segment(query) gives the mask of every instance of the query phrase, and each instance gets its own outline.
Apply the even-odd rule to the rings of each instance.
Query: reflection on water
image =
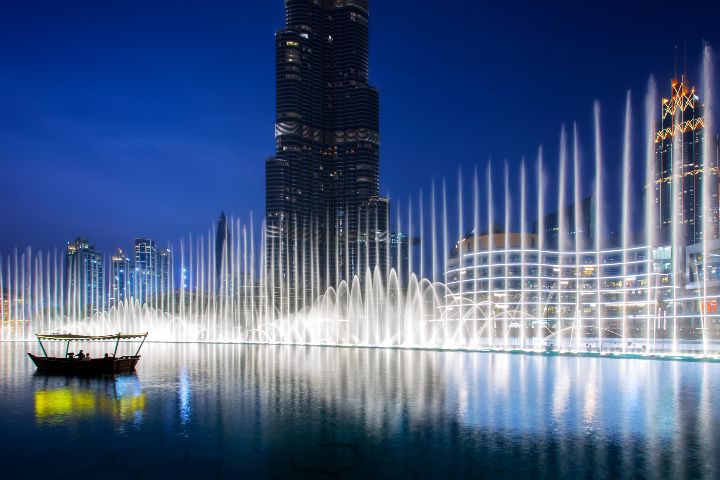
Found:
[[[95,380],[66,379],[61,381],[56,377],[45,377],[46,388],[36,390],[34,394],[35,418],[38,423],[46,423],[56,425],[76,420],[98,416],[103,416],[112,418],[119,422],[132,422],[138,424],[142,421],[142,414],[145,407],[145,395],[141,392],[139,380],[134,376],[120,376],[113,379]],[[57,386],[52,384],[62,384]]]
[[[29,360],[23,357],[24,345],[0,345],[0,408],[12,414],[0,417],[0,429],[12,428],[29,440],[58,430],[78,441],[92,441],[97,436],[148,442],[146,448],[160,450],[179,441],[197,455],[213,452],[212,459],[223,464],[225,455],[239,455],[238,450],[255,452],[245,461],[264,462],[257,452],[280,451],[290,454],[323,445],[351,445],[367,459],[403,462],[420,475],[432,471],[432,465],[451,465],[459,475],[474,475],[479,467],[500,477],[510,472],[565,478],[591,475],[601,477],[718,477],[720,473],[720,398],[720,368],[719,364],[493,354],[272,346],[209,345],[148,345],[136,375],[109,380],[73,379],[34,376]],[[92,421],[93,429],[76,428]]]
[[[190,393],[191,395],[190,384],[187,369],[183,368],[180,374],[180,381],[178,390],[179,406],[179,414],[181,423],[185,424],[189,422],[191,414],[191,410]]]

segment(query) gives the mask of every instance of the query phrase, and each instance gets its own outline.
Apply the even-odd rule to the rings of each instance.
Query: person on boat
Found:
[[[77,356],[77,357],[79,360],[83,360],[85,358],[85,354],[84,354],[83,350],[80,350]]]
[[[104,355],[104,359],[108,359],[109,358],[109,354],[106,352]]]

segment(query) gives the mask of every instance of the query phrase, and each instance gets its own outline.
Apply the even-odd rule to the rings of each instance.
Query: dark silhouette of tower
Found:
[[[369,84],[368,23],[368,0],[285,0],[286,26],[276,34],[276,154],[266,161],[266,202],[267,260],[269,280],[277,286],[277,295],[294,297],[294,292],[302,290],[313,296],[325,287],[353,277],[372,265],[363,265],[358,256],[359,244],[368,240],[366,225],[384,224],[387,213],[380,220],[365,218],[377,211],[379,188],[379,92]],[[374,233],[373,238],[388,237]]]

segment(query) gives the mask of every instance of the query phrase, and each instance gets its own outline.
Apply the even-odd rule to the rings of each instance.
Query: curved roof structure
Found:
[[[68,334],[36,334],[36,336],[39,340],[58,341],[109,341],[143,339],[147,338],[148,332],[140,334],[124,334],[120,333],[111,335],[97,336],[92,336]]]

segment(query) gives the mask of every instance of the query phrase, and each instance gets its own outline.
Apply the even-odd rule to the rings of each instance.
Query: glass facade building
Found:
[[[109,300],[110,306],[114,306],[131,298],[133,290],[133,272],[131,259],[127,256],[123,250],[119,248],[111,258],[111,283],[109,291]]]
[[[69,242],[66,247],[64,268],[65,272],[65,303],[79,309],[79,311],[69,313],[77,315],[85,315],[98,311],[104,306],[103,255],[92,246],[87,239],[78,237],[73,242]]]
[[[157,249],[154,241],[149,239],[138,239],[134,239],[134,298],[143,303],[147,301],[149,297],[155,293],[157,288]]]
[[[215,291],[221,293],[226,293],[232,290],[232,282],[229,272],[232,266],[228,264],[231,260],[230,243],[230,228],[227,217],[223,211],[218,219],[216,226],[215,239],[215,250],[214,254],[215,258]]]
[[[363,261],[359,259],[363,232],[362,215],[374,207],[368,203],[379,195],[379,92],[369,84],[368,0],[285,0],[286,27],[276,33],[276,152],[266,163],[266,201],[267,261],[268,275],[275,284],[299,285],[309,295],[314,288],[319,290],[361,273]]]
[[[680,81],[672,80],[672,96],[661,100],[661,116],[658,122],[655,137],[655,198],[658,241],[660,245],[676,244],[684,247],[702,242],[704,219],[707,215],[711,218],[707,225],[713,230],[708,235],[709,240],[718,238],[718,170],[717,155],[712,155],[705,166],[703,159],[705,136],[704,107],[694,89],[689,87],[684,78]],[[703,196],[707,190],[709,200],[707,208],[703,204]],[[677,229],[673,232],[673,225],[678,225]]]

